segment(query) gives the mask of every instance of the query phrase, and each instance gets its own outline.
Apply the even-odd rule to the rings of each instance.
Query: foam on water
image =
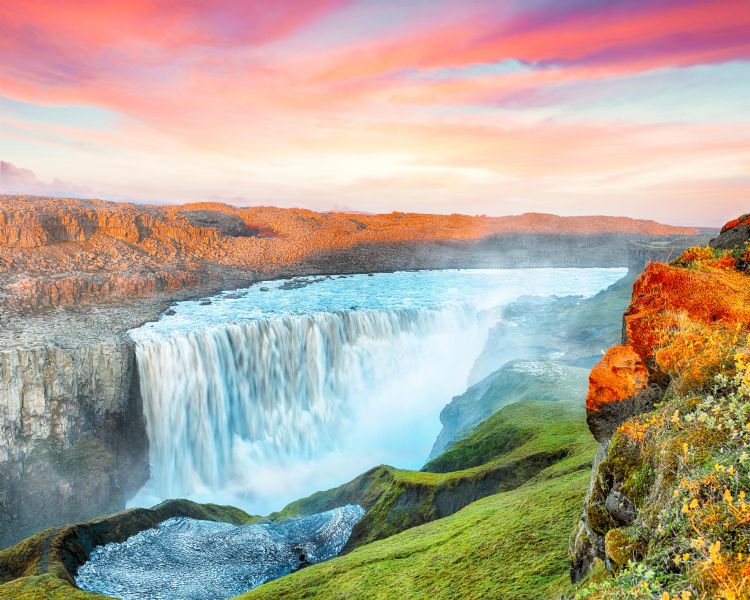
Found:
[[[169,519],[155,528],[138,533],[122,543],[113,543],[94,548],[88,562],[81,566],[76,577],[77,586],[85,590],[128,600],[220,600],[240,594],[265,582],[296,570],[304,563],[322,562],[337,555],[344,547],[354,527],[365,513],[358,505],[348,505],[306,518],[291,520],[276,524],[236,525],[183,518]]]
[[[295,499],[343,482],[382,462],[413,469],[425,462],[438,431],[440,409],[466,388],[468,375],[499,312],[493,309],[525,295],[592,295],[625,275],[625,269],[515,269],[411,272],[266,282],[211,298],[210,303],[194,301],[176,304],[173,314],[130,332],[136,343],[139,375],[150,446],[151,480],[130,505],[150,505],[164,498],[179,497],[238,505],[251,512],[265,514]]]

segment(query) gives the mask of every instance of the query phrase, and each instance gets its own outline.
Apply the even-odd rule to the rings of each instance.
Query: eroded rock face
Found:
[[[67,348],[54,345],[0,352],[0,489],[0,546],[8,545],[28,534],[48,526],[78,520],[121,508],[127,498],[143,484],[147,476],[146,443],[132,347],[124,341],[117,341]]]
[[[532,213],[508,217],[476,217],[460,215],[369,214],[317,213],[309,210],[266,207],[240,208],[208,202],[175,206],[146,206],[93,200],[0,196],[0,303],[15,309],[61,306],[130,297],[209,284],[230,269],[272,273],[305,260],[311,262],[310,272],[347,272],[383,269],[484,266],[475,256],[511,255],[514,261],[526,257],[534,264],[557,265],[564,256],[593,254],[593,261],[612,260],[612,246],[624,252],[626,241],[672,235],[696,235],[696,230],[662,225],[655,222],[611,217],[562,217]],[[532,238],[536,235],[547,236],[548,244],[542,247]],[[572,252],[562,254],[549,246],[556,244]],[[449,260],[456,251],[464,251],[459,262]],[[367,249],[363,257],[357,249]]]
[[[750,214],[746,214],[734,219],[725,224],[721,230],[720,235],[709,244],[713,247],[720,249],[731,249],[742,246],[750,240]]]

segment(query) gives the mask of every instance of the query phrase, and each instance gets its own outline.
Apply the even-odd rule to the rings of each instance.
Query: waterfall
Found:
[[[231,488],[229,500],[256,508],[252,497],[264,494],[254,477],[268,468],[270,478],[305,477],[292,467],[334,453],[367,454],[373,432],[408,418],[425,418],[425,402],[435,415],[454,393],[461,392],[470,368],[482,345],[488,326],[478,311],[467,304],[451,303],[439,308],[412,308],[356,310],[258,318],[237,323],[223,323],[190,331],[136,338],[136,352],[150,451],[151,479],[148,490],[153,498],[191,497],[215,499]],[[406,424],[392,443],[398,447],[410,434],[419,437],[419,427]],[[438,425],[436,417],[427,434],[425,454]],[[361,468],[353,458],[354,469]]]

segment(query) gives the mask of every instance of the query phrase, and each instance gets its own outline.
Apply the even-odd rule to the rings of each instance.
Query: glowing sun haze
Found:
[[[181,1],[7,0],[0,7],[0,156],[5,162],[0,191],[91,195],[156,202],[207,200],[363,210],[506,214],[537,210],[562,214],[622,214],[680,224],[715,225],[748,208],[750,177],[750,0],[512,0],[508,1],[368,0]]]

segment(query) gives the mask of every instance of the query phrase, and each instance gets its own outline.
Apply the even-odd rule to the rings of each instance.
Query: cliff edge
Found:
[[[728,223],[709,245],[689,248],[670,264],[650,263],[634,284],[631,303],[623,318],[623,342],[609,350],[591,372],[586,406],[589,428],[600,444],[582,516],[572,544],[572,579],[582,582],[577,598],[750,598],[750,528],[750,505],[744,499],[750,492],[750,349],[747,342],[750,329],[750,219],[745,216]]]

